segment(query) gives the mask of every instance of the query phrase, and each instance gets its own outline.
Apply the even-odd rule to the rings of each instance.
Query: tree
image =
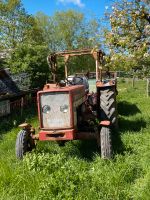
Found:
[[[149,47],[150,43],[149,41],[150,33],[150,16],[149,14],[150,10],[147,3],[137,0],[128,1],[124,0],[114,3],[110,11],[106,15],[109,20],[110,24],[110,29],[105,30],[104,35],[105,39],[104,41],[107,47],[110,51],[110,57],[106,59],[108,60],[108,65],[115,67],[115,65],[123,61],[125,65],[124,66],[125,69],[129,69],[138,67],[142,68],[147,66],[147,69],[150,62],[150,57],[149,53],[150,49]],[[120,63],[119,66],[120,69]]]
[[[23,42],[24,42],[26,33],[30,28],[31,26],[30,22],[32,21],[32,17],[26,13],[25,9],[23,8],[20,0],[2,0],[0,3],[0,39],[1,47],[5,48],[3,49],[10,48],[15,48],[18,43]]]
[[[8,61],[8,63],[12,72],[14,73],[27,72],[30,76],[31,88],[39,87],[43,87],[43,86],[49,78],[49,69],[46,58],[48,54],[48,48],[44,46],[35,44],[37,45],[20,44],[20,46],[19,44],[13,53],[12,53],[11,57]]]
[[[39,26],[43,31],[43,37],[51,52],[74,49],[89,48],[94,48],[95,46],[99,46],[100,48],[100,42],[97,32],[98,34],[99,28],[99,23],[95,20],[94,19],[90,20],[86,20],[83,14],[76,11],[70,10],[67,11],[57,12],[52,16],[50,17],[40,12],[36,14],[36,19]],[[90,58],[86,56],[84,57],[80,57],[72,58],[70,64],[70,73],[78,72],[82,70],[84,71],[88,71],[89,69],[93,70],[93,66],[95,66],[93,58]],[[62,62],[58,62],[62,68],[63,66]]]
[[[99,45],[99,40],[95,37],[98,32],[99,25],[97,21],[93,19],[94,20],[87,21],[82,13],[73,10],[70,10],[66,11],[57,12],[52,16],[50,17],[44,14],[45,13],[38,12],[36,15],[37,22],[39,26],[43,31],[43,36],[49,47],[51,51],[65,50],[70,49],[83,48],[94,47],[94,45]]]
[[[0,2],[0,40],[1,48],[6,50],[11,49],[10,57],[6,60],[8,65],[4,65],[10,67],[11,71],[14,73],[26,72],[30,75],[31,79],[31,87],[42,87],[48,78],[48,66],[46,61],[47,53],[48,55],[48,50],[47,46],[43,37],[42,31],[34,17],[34,16],[28,14],[23,7],[20,0],[4,0]]]

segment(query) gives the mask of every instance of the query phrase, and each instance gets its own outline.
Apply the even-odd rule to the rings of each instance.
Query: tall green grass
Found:
[[[37,114],[34,110],[27,109],[21,118],[18,114],[5,120],[1,120],[0,129],[0,199],[3,200],[54,200],[75,200],[95,200],[99,199],[106,200],[123,200],[127,199],[140,200],[150,200],[150,98],[146,97],[145,87],[146,83],[143,81],[138,81],[133,89],[131,83],[118,83],[118,88],[119,92],[118,99],[119,125],[119,133],[113,133],[114,153],[114,159],[109,161],[100,159],[98,148],[95,141],[74,141],[66,143],[65,147],[59,147],[57,143],[53,142],[38,142],[36,150],[26,156],[23,161],[20,161],[15,158],[15,144],[16,136],[19,130],[17,126],[20,122],[26,119],[36,127],[38,127]]]

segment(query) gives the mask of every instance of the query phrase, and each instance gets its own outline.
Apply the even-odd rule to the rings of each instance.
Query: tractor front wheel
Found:
[[[111,131],[110,127],[102,127],[100,131],[100,137],[101,153],[101,157],[105,159],[110,159],[112,156],[112,142],[111,135]]]
[[[35,148],[35,143],[31,136],[27,131],[28,130],[22,129],[24,130],[21,130],[18,134],[16,142],[16,157],[20,159],[22,159],[24,155],[28,152],[32,151],[33,148]]]

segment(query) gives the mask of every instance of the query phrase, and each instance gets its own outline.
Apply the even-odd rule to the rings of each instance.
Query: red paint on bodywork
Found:
[[[74,97],[83,96],[83,101],[87,100],[86,99],[85,94],[85,90],[83,85],[67,86],[64,87],[56,86],[56,84],[48,84],[46,85],[45,85],[43,90],[38,92],[37,95],[38,111],[38,116],[40,124],[40,128],[43,129],[41,113],[41,109],[40,104],[41,106],[40,97],[43,93],[57,92],[55,93],[59,92],[57,93],[63,92],[67,92],[69,93],[70,109],[70,115],[71,113],[70,118],[70,127],[68,127],[74,129],[74,118],[73,103],[76,98]],[[54,129],[57,130],[57,128]]]
[[[70,115],[71,113],[70,117],[71,127],[74,128],[74,119],[73,106],[73,100],[72,95],[68,95],[71,97],[69,98],[70,104]]]
[[[100,125],[105,126],[110,126],[110,121],[106,120],[105,121],[101,121],[100,124]]]
[[[47,131],[41,130],[39,133],[39,140],[44,141],[48,140],[51,141],[67,140],[74,140],[75,138],[75,136],[76,134],[74,129],[71,129],[67,130],[59,130],[55,131],[57,130],[51,131]]]
[[[38,139],[41,141],[56,141],[65,140],[69,141],[70,140],[84,140],[97,139],[98,135],[96,132],[77,132],[77,131],[73,129],[71,129],[67,130],[47,131],[41,130],[38,135]]]
[[[114,86],[116,85],[115,81],[112,80],[106,83],[100,82],[102,81],[97,81],[96,83],[96,87],[101,87]]]

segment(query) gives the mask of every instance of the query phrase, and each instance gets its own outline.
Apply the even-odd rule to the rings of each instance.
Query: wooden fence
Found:
[[[3,117],[16,112],[20,111],[22,114],[23,109],[28,106],[32,104],[36,104],[36,95],[34,92],[34,96],[32,93],[30,93],[19,97],[17,97],[14,99],[8,99],[0,100],[0,117]]]

